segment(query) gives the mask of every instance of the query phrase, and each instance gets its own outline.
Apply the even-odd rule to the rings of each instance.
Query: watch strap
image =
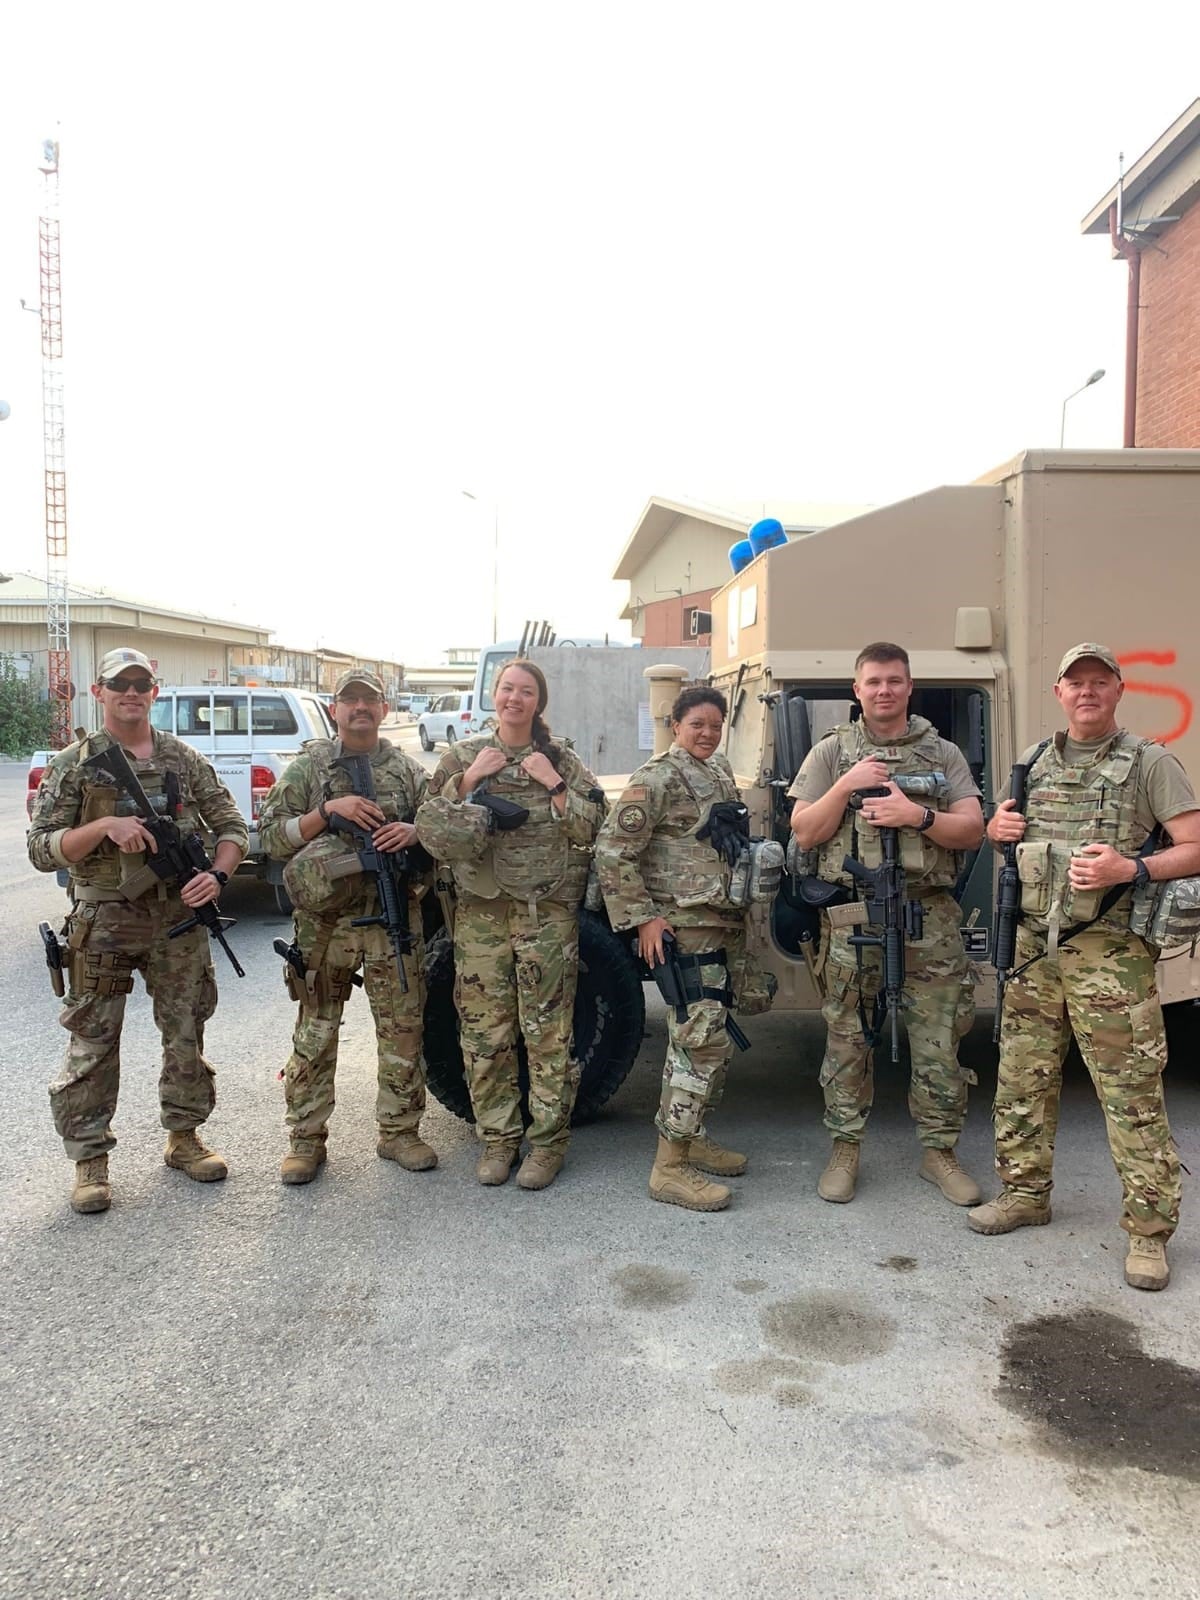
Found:
[[[568,784],[565,781],[560,779],[553,787],[549,788],[548,793],[550,797],[554,797],[567,791]]]
[[[924,808],[922,819],[915,830],[919,833],[925,833],[931,828],[936,818],[936,812],[930,808]]]

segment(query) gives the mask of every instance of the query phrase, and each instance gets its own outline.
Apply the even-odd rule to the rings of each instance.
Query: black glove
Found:
[[[695,835],[698,840],[707,840],[718,854],[722,856],[731,869],[735,867],[743,855],[749,848],[749,812],[746,806],[738,802],[719,802],[712,807],[708,819]]]

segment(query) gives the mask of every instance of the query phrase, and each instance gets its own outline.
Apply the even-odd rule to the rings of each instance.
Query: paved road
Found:
[[[663,1024],[656,1006],[640,1063],[601,1121],[579,1131],[563,1178],[542,1195],[476,1186],[469,1130],[437,1107],[425,1125],[443,1160],[436,1173],[409,1176],[373,1155],[371,1033],[361,997],[348,1008],[329,1169],[310,1189],[282,1189],[279,1083],[292,1014],[269,942],[284,926],[267,894],[239,884],[228,897],[246,980],[220,972],[222,1000],[208,1037],[221,1095],[209,1132],[233,1169],[226,1184],[201,1188],[163,1166],[154,1089],[156,1042],[144,995],[130,1004],[111,1212],[78,1219],[66,1207],[69,1169],[51,1131],[44,1092],[61,1045],[33,927],[62,910],[61,891],[24,865],[20,770],[0,767],[5,1158],[0,1169],[4,1272],[0,1316],[0,1597],[135,1596],[140,1600],[393,1600],[397,1597],[645,1597],[1048,1597],[1193,1596],[1200,1496],[1200,1269],[1194,1208],[1173,1254],[1176,1283],[1162,1296],[1123,1288],[1115,1186],[1091,1089],[1077,1074],[1066,1091],[1053,1227],[981,1241],[917,1174],[901,1075],[885,1067],[857,1202],[831,1208],[813,1194],[826,1146],[819,1124],[819,1026],[786,1018],[750,1019],[754,1053],[738,1065],[716,1132],[753,1153],[733,1210],[705,1218],[650,1203],[644,1193]],[[969,1046],[982,1077],[964,1147],[975,1171],[987,1171],[990,1045],[979,1028]],[[1178,1067],[1171,1087],[1175,1127],[1188,1166],[1200,1159],[1200,1090]]]

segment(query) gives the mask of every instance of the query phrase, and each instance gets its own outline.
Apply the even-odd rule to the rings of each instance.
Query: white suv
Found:
[[[437,742],[452,745],[459,739],[481,732],[480,720],[473,711],[474,694],[469,691],[456,691],[440,695],[418,719],[418,735],[422,749],[430,751]]]

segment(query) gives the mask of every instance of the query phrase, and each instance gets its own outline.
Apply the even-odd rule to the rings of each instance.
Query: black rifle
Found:
[[[44,945],[46,961],[54,994],[60,998],[64,996],[63,953],[60,941],[48,922],[41,922],[39,926],[39,933]]]
[[[413,940],[408,923],[407,882],[419,872],[413,848],[390,852],[380,850],[374,845],[372,828],[353,823],[335,813],[330,813],[330,827],[347,835],[353,841],[363,872],[374,877],[380,908],[376,915],[353,919],[351,926],[379,926],[384,929],[392,946],[397,965],[401,991],[407,994],[409,987],[403,957],[412,950]],[[348,775],[354,794],[378,804],[369,754],[361,752],[342,755],[332,763]]]
[[[667,931],[661,936],[665,960],[661,963],[653,962],[649,964],[650,973],[667,1004],[674,1008],[677,1023],[686,1022],[689,1003],[704,997],[698,980],[689,983],[681,966],[675,937]],[[750,1047],[750,1041],[733,1017],[726,1001],[726,1030],[738,1050],[747,1051]]]
[[[133,800],[143,826],[154,842],[155,850],[146,852],[146,867],[160,880],[182,886],[199,875],[212,872],[212,867],[199,833],[183,834],[175,820],[179,805],[178,780],[172,771],[165,774],[166,814],[159,814],[133,771],[123,748],[115,743],[87,758],[81,765],[105,774]],[[204,926],[224,951],[238,977],[244,977],[245,973],[225,938],[224,929],[235,925],[235,919],[221,916],[216,901],[210,901],[197,908],[191,908],[191,916],[168,930],[168,938],[177,938],[198,926]]]
[[[846,941],[854,948],[861,976],[863,950],[879,948],[883,959],[883,980],[875,1002],[875,1013],[869,1028],[866,1023],[865,1010],[860,996],[860,1019],[868,1044],[873,1046],[879,1041],[879,1028],[885,1008],[891,1023],[891,1059],[899,1061],[899,1014],[904,1004],[905,938],[919,940],[923,934],[924,906],[906,897],[906,876],[899,859],[898,830],[894,827],[879,827],[883,860],[877,868],[868,868],[851,855],[844,857],[843,868],[863,889],[867,924],[881,929],[878,934],[855,933]],[[860,810],[866,799],[887,797],[891,792],[886,786],[855,791],[848,803],[853,810]]]
[[[1017,843],[1011,842],[1003,846],[1003,863],[998,876],[996,905],[993,932],[993,962],[997,976],[997,989],[993,1035],[993,1043],[1000,1039],[1005,991],[1012,976],[1016,958],[1016,938],[1020,907],[1021,886],[1017,864]],[[1019,814],[1025,810],[1029,764],[1016,763],[1012,768],[1010,782],[1010,795]]]

